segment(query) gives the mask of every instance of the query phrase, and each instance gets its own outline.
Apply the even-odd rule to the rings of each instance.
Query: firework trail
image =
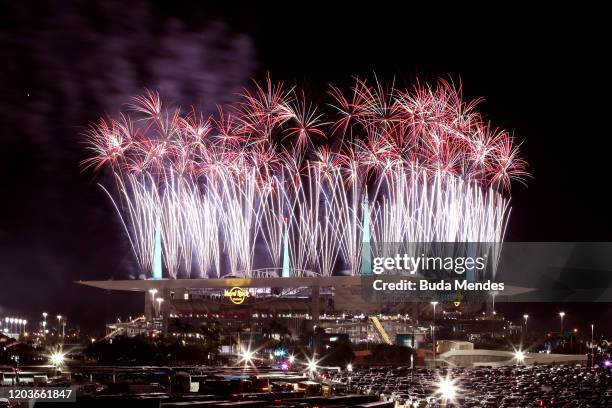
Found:
[[[445,242],[502,242],[509,213],[509,191],[512,180],[523,182],[528,175],[514,138],[506,131],[492,128],[475,109],[478,101],[464,102],[459,90],[442,80],[434,86],[417,85],[407,91],[357,79],[348,93],[331,86],[326,112],[309,102],[301,91],[268,81],[245,92],[239,103],[220,109],[214,117],[205,118],[195,112],[166,107],[157,93],[150,91],[132,100],[128,112],[116,118],[102,119],[87,131],[88,148],[94,153],[83,164],[96,170],[106,167],[113,173],[114,187],[105,189],[118,211],[142,273],[151,274],[157,235],[161,235],[164,264],[167,277],[190,276],[204,277],[247,276],[255,275],[256,247],[263,246],[267,275],[279,275],[284,243],[288,245],[293,276],[311,274],[328,276],[340,271],[353,275],[360,274],[362,242],[371,242],[373,247],[386,243]]]

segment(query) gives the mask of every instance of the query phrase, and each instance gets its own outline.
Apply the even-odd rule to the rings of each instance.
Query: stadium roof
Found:
[[[145,292],[151,289],[165,289],[228,288],[237,286],[242,287],[271,287],[284,288],[307,287],[319,286],[323,287],[330,286],[361,286],[361,276],[322,276],[320,277],[293,277],[289,278],[277,277],[240,278],[200,279],[166,279],[156,280],[152,279],[130,280],[76,281],[76,283],[101,289],[112,290]]]

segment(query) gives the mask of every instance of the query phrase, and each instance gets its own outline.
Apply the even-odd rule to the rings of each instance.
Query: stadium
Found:
[[[413,302],[380,305],[367,302],[362,295],[362,277],[372,274],[372,254],[401,250],[416,254],[422,252],[422,245],[433,242],[501,244],[509,216],[509,193],[511,181],[526,178],[526,164],[520,157],[517,144],[508,132],[492,127],[476,110],[476,101],[463,102],[460,89],[445,81],[404,90],[358,79],[347,92],[330,86],[326,104],[319,107],[306,99],[303,92],[269,80],[243,93],[240,100],[209,118],[192,110],[166,106],[155,91],[134,99],[127,113],[95,123],[86,134],[92,155],[83,166],[104,172],[112,182],[101,186],[116,209],[139,270],[137,279],[79,282],[99,289],[141,292],[145,317],[109,327],[110,332],[147,333],[168,331],[169,320],[225,319],[231,332],[232,320],[254,327],[259,319],[281,319],[294,335],[326,323],[355,340],[395,342],[391,337],[411,333],[412,346],[417,339],[419,314],[431,307]],[[482,306],[457,303],[454,307],[471,313]]]

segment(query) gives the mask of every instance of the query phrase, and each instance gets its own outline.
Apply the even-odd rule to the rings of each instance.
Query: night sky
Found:
[[[512,211],[507,241],[612,241],[612,220],[608,198],[610,170],[607,87],[603,25],[577,9],[561,14],[506,10],[485,17],[464,17],[450,9],[446,18],[437,10],[420,10],[379,5],[377,9],[328,9],[306,3],[289,8],[204,6],[194,2],[89,2],[69,1],[27,4],[0,1],[0,175],[2,179],[0,223],[0,316],[11,314],[35,321],[42,311],[60,313],[87,330],[101,330],[105,321],[142,310],[142,300],[130,294],[108,294],[71,283],[76,280],[124,278],[136,272],[132,256],[111,204],[97,184],[106,177],[81,170],[80,161],[86,157],[82,135],[88,124],[102,115],[116,113],[123,103],[146,87],[160,90],[166,100],[185,106],[193,105],[209,113],[217,104],[230,101],[252,78],[261,79],[269,72],[274,80],[296,81],[315,94],[323,94],[326,84],[348,85],[352,75],[372,76],[402,84],[446,78],[463,84],[465,99],[485,97],[479,109],[496,125],[512,130],[522,144],[533,177],[526,187],[516,184],[512,192]],[[603,323],[612,317],[610,304],[584,305],[507,305],[507,313],[516,317],[527,310],[545,328],[552,313],[563,307],[569,316],[592,316]]]

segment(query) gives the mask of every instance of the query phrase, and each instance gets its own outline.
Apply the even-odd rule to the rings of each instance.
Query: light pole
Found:
[[[61,315],[57,315],[58,325],[58,337],[60,332],[61,327],[61,323],[62,317]],[[62,338],[63,336],[63,330],[62,332]]]
[[[524,320],[525,324],[524,322],[525,326],[524,328],[526,335],[527,333],[527,324],[529,316],[528,314],[524,314],[523,316]]]
[[[317,368],[317,361],[315,360],[315,356],[313,353],[313,356],[311,360],[308,360],[307,364],[307,368],[309,375],[310,378],[312,378],[316,376]]]
[[[151,303],[154,310],[153,309],[153,314],[157,314],[155,312],[156,307],[155,303],[155,299],[156,293],[159,291],[156,289],[149,289],[149,292],[151,296]]]
[[[43,339],[46,339],[46,326],[48,313],[47,312],[43,312],[42,314],[43,318],[42,327],[43,325]]]
[[[158,304],[158,315],[161,316],[161,305],[164,300],[164,299],[160,297],[161,298],[157,298],[156,300]]]
[[[351,383],[353,367],[351,363],[349,363],[346,368],[347,368],[347,372],[349,373],[348,382],[348,389],[350,392],[351,388]]]
[[[560,334],[562,337],[563,333],[563,321],[565,314],[565,312],[559,312],[560,322]]]
[[[435,331],[435,327],[436,309],[436,305],[439,303],[436,301],[432,301],[431,303],[433,307],[433,315],[432,336],[432,345],[433,357],[433,361],[434,369],[436,366],[436,352]]]
[[[593,368],[594,364],[594,324],[591,324],[591,364],[591,368]]]

